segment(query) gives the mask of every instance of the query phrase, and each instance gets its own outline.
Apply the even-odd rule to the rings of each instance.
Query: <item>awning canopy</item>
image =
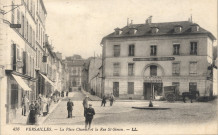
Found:
[[[23,90],[27,91],[31,91],[31,87],[30,89],[29,87],[20,76],[19,76],[12,74],[12,75],[16,81],[20,86]]]
[[[48,81],[51,85],[55,87],[55,84],[49,79],[44,75],[40,73],[40,75],[42,75],[45,80]]]

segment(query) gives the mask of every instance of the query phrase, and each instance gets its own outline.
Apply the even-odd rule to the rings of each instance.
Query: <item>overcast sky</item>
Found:
[[[49,40],[53,42],[52,43],[56,51],[62,52],[64,56],[71,56],[74,54],[80,54],[83,58],[87,58],[96,54],[101,54],[101,49],[100,43],[102,38],[107,35],[114,31],[114,28],[118,27],[123,28],[127,23],[127,18],[133,21],[134,24],[140,24],[145,23],[145,21],[151,14],[153,17],[151,21],[155,23],[160,22],[185,21],[192,15],[193,21],[209,31],[217,38],[217,0],[44,0],[45,5],[47,12],[46,31],[49,36]]]

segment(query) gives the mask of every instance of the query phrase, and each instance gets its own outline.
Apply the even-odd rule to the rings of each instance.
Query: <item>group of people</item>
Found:
[[[112,106],[114,101],[115,101],[115,98],[112,92],[110,96],[109,95],[110,106]],[[107,97],[104,95],[102,99],[102,103],[101,106],[104,106],[104,108],[106,103]]]
[[[29,108],[28,111],[29,109],[29,114],[27,120],[27,124],[32,124],[30,125],[37,124],[38,124],[38,116],[46,116],[49,112],[49,108],[51,103],[51,99],[48,96],[44,97],[46,96],[41,96],[41,93],[36,101],[32,100],[30,104],[29,105],[29,101],[26,95],[23,96],[22,101],[22,115],[25,116],[26,116],[27,110],[27,108]]]
[[[95,111],[93,107],[92,109],[92,104],[88,104],[88,96],[86,96],[85,99],[84,99],[82,104],[83,104],[84,109],[85,125],[85,129],[87,129],[87,126],[89,130],[91,127],[92,120],[94,115],[95,115]],[[74,103],[70,100],[72,99],[68,99],[67,106],[68,114],[67,118],[71,118],[73,117],[72,114]]]
[[[88,101],[89,97],[87,96],[86,96],[83,101],[82,103],[83,105],[84,111],[83,115],[84,113],[85,121],[85,129],[88,129],[86,128],[90,129],[91,127],[92,121],[95,114],[95,111],[93,107],[92,109],[92,104],[89,104]],[[68,115],[67,118],[71,118],[73,117],[72,114],[73,109],[74,105],[73,101],[70,100],[72,99],[68,99],[67,106]],[[115,99],[113,93],[111,93],[110,97],[109,95],[110,106],[112,106],[114,101],[115,101]],[[104,95],[102,99],[102,102],[101,106],[105,105],[103,106],[105,106],[106,102],[107,99],[105,95]]]
[[[65,93],[63,90],[61,93],[61,97],[64,97],[64,93]],[[66,91],[66,96],[67,98],[68,96],[68,91]]]

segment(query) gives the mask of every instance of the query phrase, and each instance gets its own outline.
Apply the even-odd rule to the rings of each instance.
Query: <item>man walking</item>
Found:
[[[89,108],[86,109],[85,114],[85,128],[86,130],[88,125],[89,126],[88,130],[89,129],[91,128],[92,118],[93,120],[93,115],[95,115],[95,111],[93,107],[92,109],[92,104],[89,104]]]
[[[112,106],[114,101],[115,101],[115,97],[114,96],[112,92],[109,100],[110,100],[110,106]]]
[[[87,95],[83,101],[84,113],[84,118],[85,116],[85,112],[88,107],[88,97]]]
[[[22,99],[22,115],[26,116],[26,113],[27,107],[29,103],[29,101],[27,97],[26,96],[25,94]]]
[[[68,117],[66,118],[72,118],[72,112],[74,104],[73,103],[70,98],[69,101],[67,103]]]
[[[105,108],[106,100],[106,96],[104,95],[102,99],[102,103],[101,106],[103,106],[103,104]]]

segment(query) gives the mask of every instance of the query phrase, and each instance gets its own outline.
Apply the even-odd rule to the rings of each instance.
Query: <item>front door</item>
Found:
[[[144,98],[145,100],[149,100],[151,95],[151,83],[144,83]]]
[[[115,97],[119,97],[119,82],[113,82],[113,94]]]

